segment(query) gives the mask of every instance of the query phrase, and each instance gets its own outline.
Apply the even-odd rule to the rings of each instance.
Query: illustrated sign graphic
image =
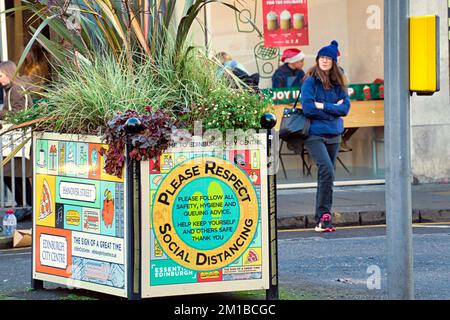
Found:
[[[39,220],[42,220],[49,216],[52,212],[52,197],[51,193],[50,188],[47,181],[44,179],[43,181],[41,199],[39,210]]]
[[[124,183],[122,179],[108,175],[103,169],[104,160],[99,151],[103,145],[97,142],[84,142],[87,140],[68,140],[72,136],[46,134],[34,138],[35,151],[34,164],[34,193],[35,197],[34,216],[35,244],[33,253],[35,263],[33,274],[35,278],[126,297],[125,254],[126,250],[125,225]],[[89,141],[99,141],[98,138],[91,137]]]
[[[236,24],[237,26],[238,32],[249,33],[253,32],[255,29],[252,23],[255,24],[256,22],[256,16],[258,4],[258,0],[253,0],[249,3],[247,2],[243,3],[243,2],[239,0],[235,0],[232,5],[238,9],[235,13]]]
[[[52,235],[42,234],[40,238],[40,261],[41,265],[46,266],[52,267],[60,269],[66,269],[68,265],[68,246],[66,238]]]
[[[307,0],[262,0],[263,6],[264,36],[264,42],[266,47],[306,46],[309,45],[308,7]]]
[[[77,256],[97,260],[101,256],[103,261],[105,261],[119,264],[123,264],[124,252],[123,239],[112,237],[105,237],[93,234],[85,233],[72,232],[72,250]]]
[[[75,200],[89,202],[95,202],[96,196],[96,190],[95,185],[89,184],[85,184],[66,182],[61,182],[59,186],[59,191],[61,200],[62,199]]]
[[[210,157],[205,157],[200,160],[194,159],[183,163],[172,170],[162,182],[156,194],[153,212],[153,224],[156,237],[164,252],[175,262],[189,269],[203,271],[221,268],[230,264],[244,253],[252,241],[257,227],[259,216],[258,198],[249,177],[240,169],[228,161]]]
[[[270,79],[275,71],[279,66],[280,59],[280,48],[266,47],[263,41],[259,43],[254,47],[254,52],[256,64],[259,73],[261,78]]]

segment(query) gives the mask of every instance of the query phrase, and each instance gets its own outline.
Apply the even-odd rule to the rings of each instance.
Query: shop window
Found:
[[[22,54],[24,49],[32,37],[30,26],[36,29],[42,21],[36,18],[30,19],[32,17],[32,13],[19,10],[7,15],[6,20],[7,37],[8,55],[8,59],[15,62],[17,64]],[[29,78],[30,82],[40,86],[44,81],[44,79],[50,79],[50,69],[49,56],[44,49],[40,46],[38,42],[35,42],[20,70],[20,74]],[[20,0],[7,0],[5,3],[7,10],[12,8],[21,6],[22,4]],[[42,34],[47,37],[51,37],[48,27],[43,30]]]
[[[294,47],[302,50],[306,56],[303,70],[306,71],[314,65],[317,51],[335,39],[339,42],[340,57],[339,61],[351,85],[355,85],[359,91],[357,99],[352,102],[353,114],[351,123],[346,131],[347,145],[343,150],[351,150],[351,152],[342,152],[339,156],[342,163],[337,163],[337,180],[344,180],[384,179],[384,104],[383,100],[384,60],[384,0],[308,0],[301,3],[307,3],[307,14],[296,14],[308,28],[308,44],[295,47],[295,41],[288,47]],[[211,48],[217,52],[225,51],[244,66],[249,74],[260,73],[260,89],[271,88],[271,75],[281,65],[280,56],[286,47],[271,47],[265,44],[264,39],[251,24],[245,22],[249,19],[257,26],[260,31],[264,31],[264,17],[262,0],[245,1],[243,12],[240,16],[232,11],[225,11],[221,5],[212,5],[208,7],[208,31]],[[281,183],[314,182],[316,175],[314,165],[311,175],[303,174],[301,157],[290,156],[283,159],[289,180],[285,180],[282,170],[278,175]],[[299,28],[294,22],[294,10],[292,10],[291,28]],[[281,30],[281,14],[284,8],[276,11]],[[292,151],[285,149],[283,153]]]

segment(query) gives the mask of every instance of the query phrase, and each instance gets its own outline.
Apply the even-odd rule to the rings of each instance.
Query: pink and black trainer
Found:
[[[331,214],[329,213],[324,213],[321,218],[319,223],[316,225],[315,230],[317,232],[331,232],[336,231],[336,228],[332,225],[332,221]]]

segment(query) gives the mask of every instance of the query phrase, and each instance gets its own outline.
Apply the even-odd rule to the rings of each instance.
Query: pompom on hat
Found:
[[[294,48],[290,48],[285,50],[284,50],[282,55],[281,60],[283,63],[294,63],[305,59],[305,55],[301,50]]]
[[[317,55],[316,59],[317,59],[322,56],[330,57],[331,58],[336,62],[337,62],[337,58],[340,54],[338,47],[339,46],[337,41],[335,40],[333,40],[329,46],[326,46],[320,49]]]

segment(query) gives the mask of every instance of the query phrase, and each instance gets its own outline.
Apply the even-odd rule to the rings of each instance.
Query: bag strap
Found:
[[[25,90],[24,86],[20,85],[22,86],[20,86],[24,93],[25,99],[25,110],[29,109],[28,108],[28,94],[25,93],[26,90]],[[12,89],[11,88],[8,92],[8,107],[9,111],[12,111],[11,98],[11,93]]]
[[[299,93],[299,94],[296,100],[294,105],[293,110],[296,109],[299,99],[301,95],[301,89]],[[315,83],[315,87],[314,100],[317,94],[317,86]]]
[[[11,90],[12,89],[8,90],[7,94],[8,98],[7,96],[8,100],[8,108],[9,110],[7,111],[12,111],[11,101],[10,97],[11,99]]]
[[[21,87],[25,96],[25,110],[29,109],[28,108],[28,94],[27,94],[25,89],[22,85]]]
[[[293,107],[293,109],[296,109],[299,99],[301,95],[301,90],[299,90],[299,93],[297,98]]]

